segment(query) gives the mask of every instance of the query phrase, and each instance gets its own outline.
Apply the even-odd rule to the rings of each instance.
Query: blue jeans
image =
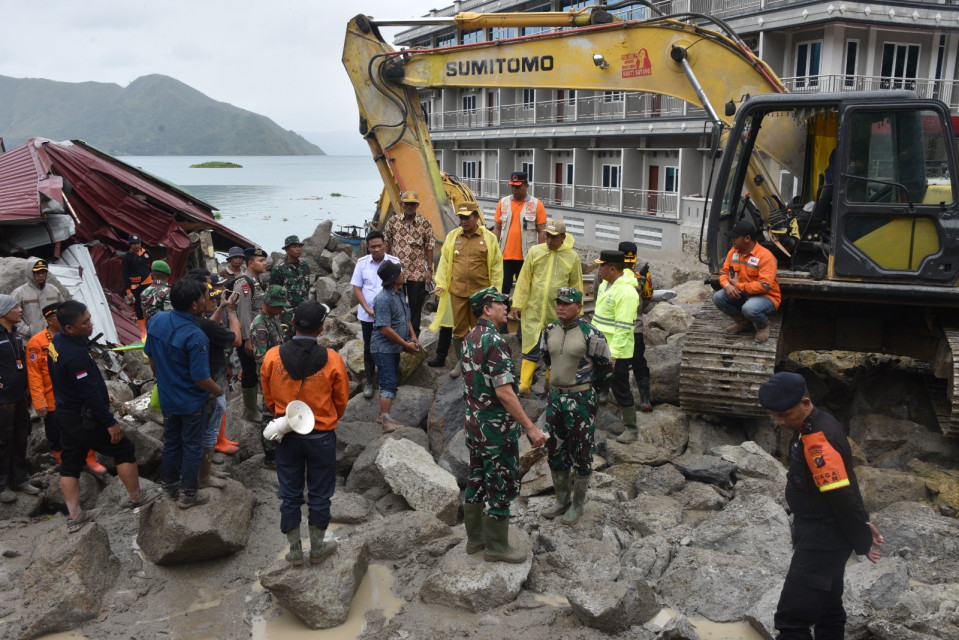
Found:
[[[207,427],[203,432],[202,443],[203,449],[214,448],[222,419],[227,410],[227,401],[226,394],[224,393],[215,399],[215,403],[213,407]]]
[[[764,296],[741,294],[741,298],[735,299],[729,298],[724,289],[720,289],[713,296],[714,304],[724,313],[731,316],[743,315],[755,325],[764,325],[768,320],[768,315],[775,311],[775,305],[770,299]]]
[[[381,397],[392,399],[395,398],[398,388],[398,381],[400,353],[383,353],[373,352],[372,356],[379,374],[379,388]]]
[[[161,459],[161,480],[165,487],[178,487],[187,495],[194,495],[198,489],[198,476],[203,450],[202,441],[204,429],[208,426],[206,407],[192,414],[164,414],[164,443]]]
[[[308,521],[310,526],[315,526],[325,530],[328,526],[331,518],[330,512],[331,498],[334,492],[336,479],[336,436],[334,431],[322,432],[315,431],[304,436],[290,431],[276,446],[276,468],[279,487],[276,495],[281,499],[281,531],[285,533],[299,528],[301,520],[301,508],[304,503],[303,493],[305,482],[308,488],[309,512]]]

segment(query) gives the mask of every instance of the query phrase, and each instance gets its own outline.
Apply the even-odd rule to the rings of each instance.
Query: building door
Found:
[[[657,194],[659,187],[659,166],[651,165],[648,169],[648,197],[647,204],[650,215],[655,215],[658,211],[658,199]]]

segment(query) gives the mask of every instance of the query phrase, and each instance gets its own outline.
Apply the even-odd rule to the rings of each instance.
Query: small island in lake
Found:
[[[242,168],[242,165],[230,162],[224,161],[209,161],[207,162],[190,165],[190,168]]]

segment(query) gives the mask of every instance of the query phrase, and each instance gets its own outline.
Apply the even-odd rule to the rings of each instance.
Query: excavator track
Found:
[[[945,333],[952,359],[952,378],[946,383],[947,397],[947,404],[951,406],[951,412],[948,417],[940,414],[939,419],[941,429],[944,435],[952,437],[959,437],[959,382],[959,335],[959,327],[946,327]]]
[[[696,319],[687,331],[681,357],[680,398],[682,408],[688,412],[724,415],[762,417],[768,414],[758,404],[758,387],[774,373],[777,360],[777,349],[782,319],[782,314],[770,315],[771,328],[770,337],[765,343],[756,344],[750,332],[734,335],[726,333],[725,329],[732,319],[717,309],[711,300],[707,300],[696,314]]]

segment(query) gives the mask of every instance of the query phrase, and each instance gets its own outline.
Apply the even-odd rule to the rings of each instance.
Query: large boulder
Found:
[[[282,559],[260,573],[260,584],[275,597],[279,605],[297,616],[311,629],[324,629],[340,625],[346,621],[354,595],[367,571],[369,562],[369,552],[365,541],[357,539],[348,539],[338,542],[338,549],[316,566],[308,563],[304,566],[294,567]]]
[[[403,511],[372,522],[362,530],[361,534],[366,541],[372,558],[380,560],[403,560],[429,544],[453,533],[451,527],[430,514],[419,511]]]
[[[369,520],[373,512],[373,504],[367,499],[362,496],[345,491],[336,491],[332,497],[331,502],[331,518],[332,522],[348,524],[359,524]]]
[[[893,469],[882,469],[865,466],[859,466],[854,470],[859,483],[864,505],[868,512],[875,512],[897,502],[920,502],[929,501],[930,493],[923,479],[910,473]]]
[[[585,537],[562,525],[550,526],[545,524],[541,529],[528,580],[528,588],[541,593],[567,593],[581,583],[584,578],[605,582],[611,582],[620,579],[623,569],[620,558],[622,551],[618,540],[612,531],[604,532],[600,539]]]
[[[959,522],[954,518],[944,518],[930,507],[913,502],[899,502],[871,515],[871,520],[885,538],[883,549],[884,555],[898,554],[908,562],[909,576],[912,580],[931,584],[955,582],[959,571]]]
[[[314,284],[316,300],[332,308],[340,300],[340,293],[337,289],[337,283],[335,279],[330,276],[323,276],[316,279]]]
[[[344,475],[348,475],[355,462],[369,444],[375,441],[382,436],[382,429],[381,425],[371,421],[367,422],[339,421],[336,430],[337,471]]]
[[[106,531],[95,522],[85,526],[76,534],[68,534],[64,525],[38,539],[30,562],[22,576],[25,625],[18,637],[31,638],[55,632],[72,630],[101,613],[104,594],[112,588],[120,570],[120,563],[111,550]]]
[[[670,496],[646,495],[641,494],[623,505],[628,524],[629,530],[643,537],[656,533],[663,533],[676,527],[682,522],[683,506],[679,501]]]
[[[460,487],[465,487],[468,476],[469,466],[469,450],[466,444],[465,429],[459,429],[446,444],[438,461],[439,466],[452,474]],[[431,447],[434,445],[431,440]]]
[[[390,411],[390,416],[407,427],[420,428],[425,424],[433,398],[432,390],[417,387],[401,386],[398,390]],[[375,422],[379,414],[379,404],[377,398],[367,399],[360,395],[356,395],[350,400],[343,420],[358,422]]]
[[[459,500],[459,488],[453,475],[436,464],[426,449],[408,440],[388,439],[381,447],[376,459],[376,464],[393,491],[404,498],[413,509],[431,514],[449,525],[455,524],[458,518]]]
[[[717,416],[706,416],[694,415],[689,417],[688,427],[689,431],[689,436],[687,444],[687,451],[691,453],[700,454],[710,453],[715,447],[725,445],[737,446],[748,439],[739,421],[725,420]]]
[[[500,562],[488,563],[484,561],[482,552],[470,555],[465,552],[465,541],[448,551],[436,564],[421,587],[419,594],[422,602],[467,610],[478,613],[509,603],[516,599],[530,571],[532,560],[529,538],[522,530],[511,526],[509,530],[510,546],[528,553],[525,562],[515,564]]]
[[[948,466],[959,456],[959,445],[955,440],[945,437],[938,429],[934,431],[920,423],[876,413],[855,415],[850,421],[850,437],[858,443],[866,457],[873,466],[889,468],[904,468],[909,461],[915,458]],[[897,392],[897,396],[905,394]]]
[[[734,475],[738,478],[745,477],[756,478],[777,483],[780,488],[784,485],[786,478],[786,469],[779,461],[756,443],[751,441],[747,441],[738,446],[724,445],[714,447],[711,453],[725,461],[732,463],[735,467]]]
[[[685,333],[694,320],[694,316],[680,306],[667,303],[660,303],[653,306],[649,313],[644,316],[645,325],[654,328],[659,328],[665,331],[668,336],[678,334]]]
[[[17,494],[17,501],[8,505],[0,504],[0,519],[4,516],[5,508],[20,503],[20,508],[24,509],[31,504],[31,510],[39,508],[41,502],[47,505],[47,508],[64,513],[68,512],[58,480],[52,478],[43,491],[42,496],[29,496],[21,493]],[[106,473],[101,479],[85,471],[80,473],[79,484],[80,507],[85,510],[94,508],[102,491],[112,483],[119,483],[119,480]],[[26,515],[36,515],[35,511]]]
[[[427,429],[429,436],[431,452],[436,456],[441,455],[447,444],[458,431],[462,430],[465,423],[466,409],[463,392],[463,383],[462,378],[450,378],[440,379],[440,384],[435,394],[429,413]]]
[[[348,281],[352,276],[354,268],[354,264],[349,255],[341,252],[336,252],[332,259],[331,272],[333,277],[338,281],[342,283]]]
[[[864,562],[852,563],[846,569],[845,580],[848,585],[846,593],[850,599],[860,601],[877,611],[891,610],[905,592],[909,590],[909,578],[906,560],[893,556],[878,563]]]
[[[681,490],[687,482],[684,475],[671,464],[666,464],[657,467],[647,466],[641,466],[635,480],[635,492],[650,495],[671,495]]]
[[[355,338],[349,341],[340,349],[339,353],[343,359],[349,371],[362,379],[365,375],[364,352],[364,343],[362,339]]]
[[[644,581],[628,581],[608,582],[593,580],[587,580],[572,589],[567,598],[576,617],[585,625],[610,634],[623,632],[635,625],[641,625],[653,618],[660,609],[653,591]]]
[[[689,535],[691,547],[715,550],[726,554],[757,558],[765,565],[780,570],[784,575],[790,559],[790,522],[784,509],[769,497],[744,495],[736,497],[725,508],[698,525]]]
[[[637,414],[637,423],[640,439],[644,442],[660,446],[675,453],[681,453],[685,449],[689,438],[688,419],[685,413],[677,406],[669,404],[658,404],[652,412],[641,412]]]
[[[682,347],[682,340],[663,345],[648,348],[645,353],[651,376],[650,396],[654,404],[667,403],[679,406],[679,377]]]
[[[627,444],[620,443],[611,438],[606,440],[600,452],[610,465],[625,464],[643,464],[657,466],[668,463],[672,456],[670,450],[659,445],[642,442],[635,442]]]
[[[392,439],[408,439],[425,447],[426,441],[426,435],[422,430],[405,427],[386,435],[382,435],[377,439],[370,443],[356,459],[346,481],[345,490],[360,494],[371,500],[376,501],[390,493],[390,487],[375,462],[384,443]]]
[[[687,479],[716,485],[725,489],[731,489],[733,485],[732,476],[736,468],[735,464],[716,456],[691,454],[687,453],[679,457],[675,458],[672,462]]]
[[[224,489],[203,489],[212,494],[208,503],[187,509],[180,509],[173,500],[164,498],[141,510],[137,542],[143,553],[151,562],[162,565],[187,563],[230,555],[245,547],[249,536],[253,512],[253,497],[251,492],[238,482],[226,479]]]

